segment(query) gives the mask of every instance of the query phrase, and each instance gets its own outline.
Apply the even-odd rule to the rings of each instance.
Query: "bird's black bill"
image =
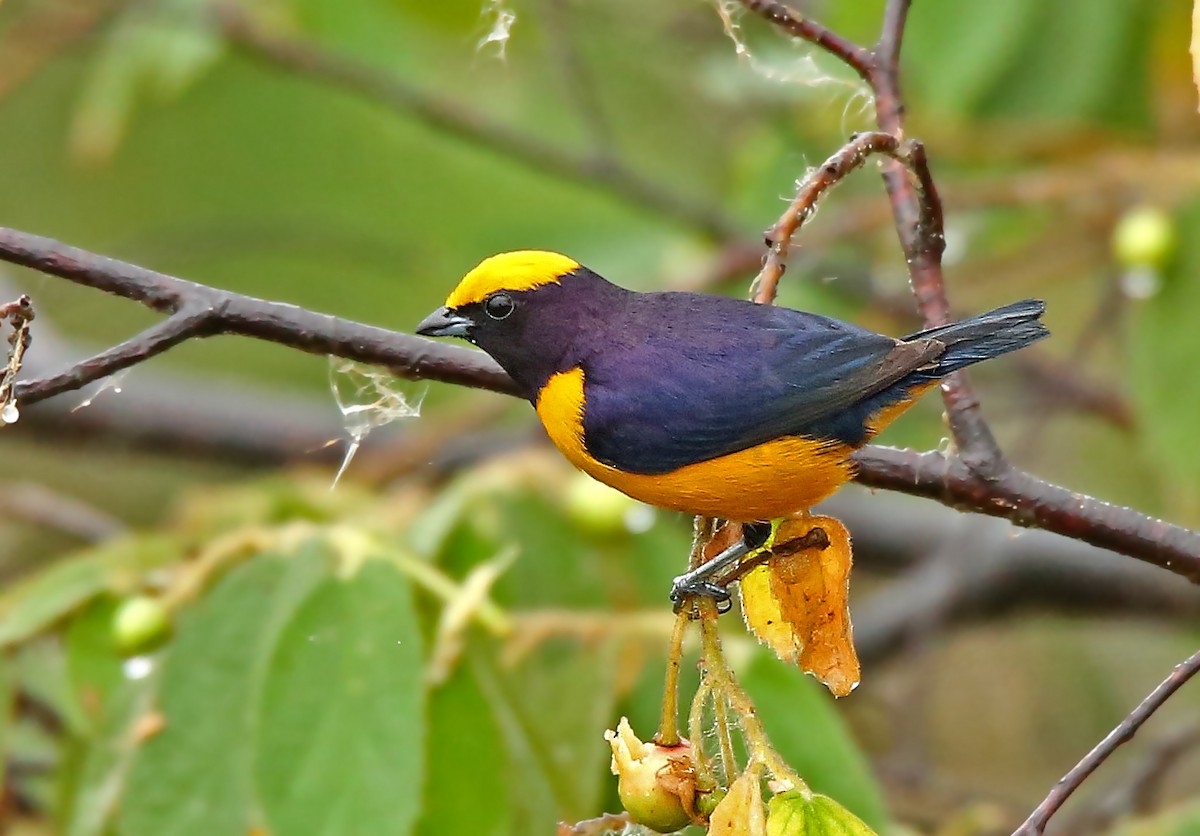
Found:
[[[446,307],[442,307],[430,314],[417,326],[416,333],[420,335],[437,337],[450,336],[463,337],[467,336],[473,323],[469,318],[453,312]]]

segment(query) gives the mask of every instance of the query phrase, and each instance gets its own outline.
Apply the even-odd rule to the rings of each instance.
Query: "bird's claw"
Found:
[[[676,614],[681,610],[687,598],[695,596],[711,598],[715,603],[718,614],[726,613],[732,608],[731,594],[724,586],[710,581],[693,578],[683,575],[675,578],[670,595]]]

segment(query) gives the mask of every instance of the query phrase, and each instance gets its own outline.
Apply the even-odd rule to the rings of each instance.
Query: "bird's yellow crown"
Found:
[[[547,251],[523,250],[497,254],[484,260],[467,274],[446,300],[446,307],[452,309],[481,301],[498,290],[515,291],[530,290],[543,285],[557,283],[565,276],[581,266],[567,256]]]

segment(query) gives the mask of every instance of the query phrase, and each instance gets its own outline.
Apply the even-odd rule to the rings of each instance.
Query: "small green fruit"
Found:
[[[564,499],[566,512],[570,520],[581,529],[595,537],[612,537],[627,534],[629,530],[627,526],[629,515],[640,507],[640,503],[621,493],[579,472],[573,476]]]
[[[1162,269],[1169,261],[1177,247],[1177,234],[1174,219],[1169,213],[1158,207],[1144,205],[1128,210],[1118,221],[1111,237],[1114,257],[1120,266],[1129,270],[1141,268]]]
[[[121,602],[114,613],[112,621],[112,635],[118,650],[124,655],[133,655],[150,650],[162,643],[170,633],[170,622],[167,610],[159,600],[145,596],[134,596]]]
[[[606,731],[605,736],[612,749],[612,773],[618,776],[618,794],[625,809],[637,823],[661,833],[671,833],[684,827],[692,821],[691,813],[696,797],[695,771],[689,742],[683,740],[676,746],[666,747],[640,740],[629,725],[626,718],[622,718],[616,730]]]

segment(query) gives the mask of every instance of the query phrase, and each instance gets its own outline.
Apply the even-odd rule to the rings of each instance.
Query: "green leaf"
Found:
[[[70,145],[75,156],[83,162],[104,163],[112,157],[124,136],[142,95],[149,91],[163,99],[175,97],[213,65],[220,55],[223,45],[198,3],[163,0],[159,3],[135,4],[121,14],[103,42],[82,90],[71,129]]]
[[[767,836],[874,836],[874,831],[860,819],[828,796],[820,795],[806,797],[799,792],[786,792],[773,797],[768,804]]]
[[[134,537],[115,540],[57,563],[46,570],[8,588],[0,598],[0,646],[10,646],[43,631],[100,593],[129,591],[137,587],[147,571],[166,565],[177,559],[181,551],[179,543],[168,537]]]
[[[816,681],[793,667],[783,665],[759,648],[747,669],[740,674],[743,685],[753,697],[772,743],[784,758],[814,790],[833,796],[877,829],[883,830],[888,820],[882,794],[870,771],[866,760],[853,740],[833,705],[833,700]]]
[[[138,750],[138,728],[152,712],[152,703],[160,680],[156,670],[143,680],[126,679],[110,692],[93,736],[89,737],[78,772],[69,788],[69,803],[66,808],[61,831],[66,836],[103,836],[111,832],[110,827],[124,795],[132,763]]]
[[[389,562],[369,560],[351,578],[327,580],[310,595],[282,632],[265,680],[257,721],[260,736],[254,771],[269,832],[293,835],[315,834],[384,833],[399,836],[411,832],[419,811],[424,763],[424,692],[422,678],[422,644],[408,580]]]
[[[928,0],[912,16],[905,43],[914,91],[944,114],[1069,123],[1089,123],[1122,128],[1149,128],[1149,63],[1152,17],[1150,5],[1129,0],[1058,0],[1052,4],[1036,0],[1008,0],[1002,3],[980,4],[965,16],[957,0]]]
[[[82,721],[71,752],[76,756],[67,759],[59,776],[61,805],[58,811],[60,831],[71,836],[87,836],[104,833],[114,817],[136,747],[134,725],[151,710],[151,701],[157,689],[161,664],[152,664],[149,675],[141,679],[130,679],[122,670],[123,661],[113,641],[111,626],[116,600],[100,597],[71,620],[65,638],[67,673],[71,695]]]
[[[603,738],[603,730],[614,724],[615,688],[619,643],[611,639],[584,646],[572,639],[548,640],[517,665],[500,668],[485,653],[475,652],[471,658],[472,669],[487,699],[506,744],[513,768],[507,777],[518,819],[530,833],[551,829],[557,819],[574,820],[595,814],[600,805],[601,793],[611,778],[608,769],[610,750]]]
[[[472,834],[476,836],[499,836],[513,832],[513,821],[508,789],[508,757],[492,710],[473,672],[465,665],[460,665],[452,677],[430,695],[426,744],[427,776],[421,818],[415,831],[422,836],[440,836],[444,834]]]
[[[243,836],[259,821],[253,786],[259,716],[257,700],[279,633],[311,591],[328,575],[330,562],[323,550],[311,545],[294,555],[258,556],[232,570],[205,596],[181,616],[164,669],[159,706],[166,723],[165,730],[148,740],[138,752],[121,807],[120,832],[134,836]]]
[[[108,713],[109,699],[123,687],[127,679],[122,669],[123,659],[113,640],[112,621],[118,602],[111,598],[101,598],[94,601],[71,620],[66,631],[65,641],[67,672],[71,693],[78,706],[80,715],[97,723]]]

